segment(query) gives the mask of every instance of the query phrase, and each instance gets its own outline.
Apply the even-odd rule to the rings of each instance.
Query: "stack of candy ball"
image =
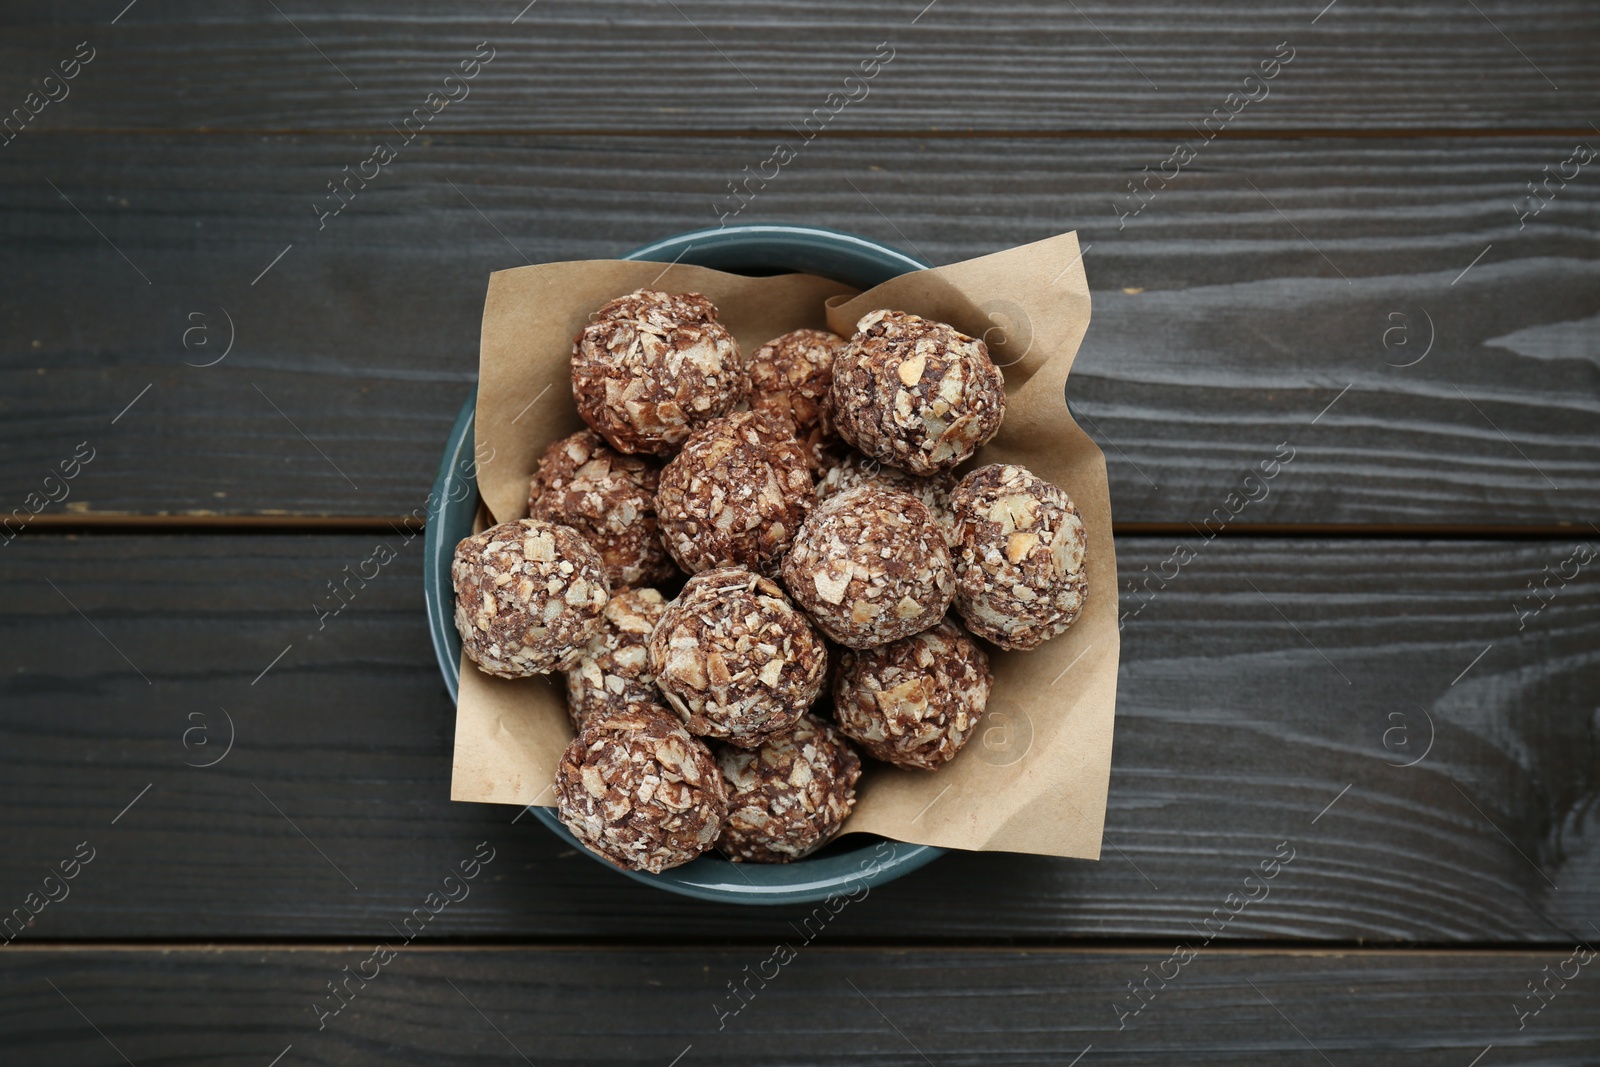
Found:
[[[575,737],[559,764],[554,788],[560,819],[586,847],[622,869],[661,872],[715,849],[734,862],[783,863],[809,855],[841,832],[854,805],[863,756],[915,772],[937,772],[972,738],[994,684],[983,642],[1007,650],[1030,650],[1072,625],[1087,596],[1084,523],[1067,493],[1016,464],[956,471],[998,432],[1007,407],[1003,377],[982,342],[941,323],[891,309],[867,313],[850,339],[812,328],[768,340],[747,360],[705,296],[640,290],[605,304],[574,341],[571,364],[573,400],[589,429],[550,444],[531,479],[528,518],[502,523],[459,542],[451,569],[464,652],[482,671],[505,679],[563,672]]]

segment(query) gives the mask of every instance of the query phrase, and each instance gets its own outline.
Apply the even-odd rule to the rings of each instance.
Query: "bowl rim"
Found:
[[[940,847],[868,838],[861,846],[780,865],[747,865],[707,856],[658,874],[620,870],[582,846],[550,808],[529,805],[524,809],[585,856],[632,879],[672,893],[708,901],[753,904],[811,903],[885,883],[925,865],[946,851]],[[684,232],[636,248],[618,258],[658,262],[687,262],[735,273],[814,272],[865,289],[897,275],[933,266],[892,246],[855,234],[820,227],[773,223],[748,223]],[[453,620],[453,599],[449,576],[456,541],[469,534],[478,503],[476,479],[462,472],[463,461],[475,455],[474,422],[477,391],[475,386],[452,426],[427,506],[424,549],[424,595],[431,642],[452,704],[459,698],[460,644]]]

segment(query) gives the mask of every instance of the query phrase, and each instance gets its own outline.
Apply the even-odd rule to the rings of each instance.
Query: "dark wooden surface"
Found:
[[[368,9],[356,4],[141,3],[109,30],[105,24],[123,5],[113,1],[65,11],[44,3],[18,5],[7,26],[3,86],[16,91],[87,37],[100,51],[66,107],[48,109],[39,123],[58,130],[383,130],[406,115],[484,40],[496,51],[465,98],[434,120],[451,131],[787,131],[836,92],[860,97],[828,121],[828,131],[1183,130],[1199,122],[1285,41],[1295,52],[1265,97],[1235,120],[1244,129],[1586,129],[1600,109],[1600,80],[1590,48],[1600,15],[1580,0],[1462,4],[1439,0],[1390,5],[1354,0],[1297,3],[1236,0],[1196,8],[1153,0],[1131,3],[1018,0],[980,4],[919,0],[867,5],[841,0],[756,5],[742,0],[628,1],[599,5],[539,0],[513,25],[528,0],[438,6],[415,0]],[[864,97],[844,80],[886,40],[896,50]]]
[[[1072,404],[1108,455],[1118,523],[1199,521],[1217,507],[1247,469],[1288,441],[1300,457],[1273,495],[1241,513],[1237,524],[1555,525],[1600,520],[1600,267],[1600,183],[1576,181],[1521,232],[1512,201],[1527,179],[1566,157],[1570,137],[1310,140],[1222,142],[1119,233],[1109,194],[1132,161],[1160,162],[1171,147],[1158,140],[836,140],[816,144],[740,217],[750,221],[802,218],[878,237],[946,263],[1077,227],[1086,246],[1095,317],[1071,379]],[[0,319],[9,352],[0,393],[0,470],[23,486],[86,438],[102,453],[73,487],[72,514],[404,516],[423,502],[437,468],[439,445],[471,387],[485,273],[524,262],[605,257],[669,233],[715,224],[716,179],[762,152],[760,140],[453,138],[422,146],[319,233],[310,205],[321,184],[359,152],[359,138],[89,137],[67,167],[54,140],[18,141],[0,156],[0,193],[11,201],[13,301],[33,311]],[[92,216],[138,272],[49,187],[52,180]],[[153,388],[115,427],[110,422],[147,384]],[[256,286],[249,282],[291,243],[293,247]]]
[[[1570,588],[1520,630],[1514,606],[1527,578],[1564,558],[1563,544],[1220,538],[1207,546],[1189,538],[1201,555],[1164,590],[1128,596],[1105,858],[1098,864],[1026,856],[954,855],[881,890],[829,930],[829,941],[891,942],[1183,937],[1282,839],[1301,850],[1280,891],[1230,924],[1228,939],[1501,944],[1560,941],[1600,913],[1600,754],[1591,706],[1600,685],[1600,593],[1592,583]],[[312,608],[345,563],[367,558],[381,535],[22,538],[0,557],[0,580],[14,597],[3,635],[7,720],[0,738],[0,803],[12,816],[0,846],[21,872],[48,867],[62,849],[87,837],[104,850],[66,903],[42,913],[28,939],[378,936],[480,839],[505,856],[473,900],[440,931],[451,937],[710,940],[778,937],[806,908],[732,909],[685,901],[616,877],[507,808],[447,803],[453,715],[421,624],[420,544],[387,534],[401,556],[320,632]],[[1174,542],[1137,536],[1118,542],[1123,575],[1158,571]],[[213,769],[192,769],[222,753],[227,719],[237,742]],[[113,828],[109,821],[148,784],[153,787]]]
[[[319,1030],[315,1003],[336,1004],[325,986],[373,956],[373,941],[289,949],[271,946],[189,947],[157,954],[122,950],[16,951],[0,974],[8,1010],[27,1019],[8,1050],[28,1061],[71,1067],[119,1063],[114,1047],[137,1064],[194,1062],[259,1067],[287,1049],[284,1064],[672,1063],[793,1064],[827,1062],[964,1065],[1152,1062],[1263,1065],[1378,1062],[1431,1067],[1461,1067],[1493,1046],[1482,1061],[1580,1067],[1594,1063],[1594,1018],[1600,1011],[1600,987],[1585,968],[1519,1030],[1516,1009],[1531,1010],[1524,983],[1560,968],[1571,952],[1273,952],[1203,949],[1119,1031],[1117,1005],[1136,1003],[1125,986],[1163,968],[1175,946],[1134,950],[855,950],[804,945],[791,933],[795,958],[780,968],[767,963],[776,947],[647,949],[409,948],[396,956]],[[750,993],[739,1013],[727,983],[747,981]]]
[[[83,445],[95,458],[0,556],[0,915],[85,841],[96,853],[61,899],[0,950],[0,1060],[46,1064],[759,1063],[1592,1063],[1600,1031],[1593,962],[1534,1014],[1529,985],[1561,972],[1579,939],[1600,944],[1600,593],[1592,565],[1554,580],[1578,544],[1600,545],[1600,200],[1591,162],[1526,219],[1528,186],[1600,137],[1599,10],[1584,3],[1064,3],[751,4],[732,0],[353,5],[11,4],[0,16],[0,118],[87,39],[96,58],[0,155],[0,516]],[[1126,612],[1112,786],[1100,864],[1000,854],[954,854],[850,904],[719,1031],[716,1004],[815,917],[808,908],[728,909],[674,898],[619,878],[508,809],[447,801],[452,715],[421,619],[420,546],[390,524],[423,504],[447,429],[471,389],[485,275],[524,262],[600,257],[718,220],[734,180],[769,156],[885,40],[895,57],[732,221],[799,220],[864,233],[944,263],[1078,229],[1095,312],[1068,391],[1072,409],[1108,455]],[[482,878],[319,1032],[313,1005],[482,841],[496,854]],[[321,231],[312,205],[484,40],[496,50],[471,87]],[[1281,41],[1295,50],[1270,87],[1123,226],[1129,183],[1167,158]],[[1282,841],[1296,857],[1123,1031],[1116,1010]],[[1206,545],[1193,529],[1281,442],[1296,455],[1261,499]],[[400,556],[323,630],[311,606],[382,538]],[[1165,585],[1156,577],[1181,540],[1200,555]]]

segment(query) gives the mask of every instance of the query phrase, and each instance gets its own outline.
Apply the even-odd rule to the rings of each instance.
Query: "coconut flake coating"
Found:
[[[586,848],[624,870],[661,871],[690,861],[714,845],[728,810],[727,789],[708,746],[687,732],[677,718],[659,706],[640,706],[591,722],[568,747],[557,769],[555,785],[560,820]]]
[[[610,447],[593,431],[585,430],[552,443],[545,451],[530,482],[529,516],[571,526],[600,553],[611,587],[657,584],[673,575],[677,569],[660,538],[654,500],[660,473],[656,462],[645,457],[626,455]]]
[[[643,705],[659,705],[660,697],[648,659],[648,640],[667,603],[656,589],[624,589],[611,597],[604,610],[604,622],[598,633],[590,640],[576,665],[567,672],[567,708],[574,728],[580,730],[592,719]]]
[[[869,313],[858,322],[857,331],[835,363],[831,394],[835,423],[841,436],[866,455],[920,476],[950,469],[967,460],[999,430],[1006,406],[1003,375],[990,359],[985,342],[965,335],[947,325],[899,311],[879,310]]]
[[[750,384],[749,407],[780,417],[793,425],[796,438],[805,449],[810,468],[819,476],[837,463],[844,448],[834,429],[830,397],[834,361],[847,343],[845,339],[826,330],[802,329],[786,333],[760,347],[745,360]]]
[[[674,294],[642,289],[605,304],[574,341],[571,368],[573,396],[581,417],[619,452],[669,454],[697,427],[731,411],[746,392],[746,382],[735,337],[717,321],[717,310],[706,297],[696,293]]]
[[[656,503],[664,544],[678,564],[692,573],[727,564],[739,564],[768,575],[776,573],[780,558],[813,505],[816,492],[803,450],[785,424],[762,412],[746,411],[732,414],[695,432],[661,473]]]
[[[940,472],[927,476],[912,475],[851,450],[838,464],[827,470],[816,486],[818,503],[860,485],[869,485],[906,492],[916,497],[930,510],[949,544],[954,547],[954,519],[949,507],[949,495],[957,480],[951,472]]]
[[[1079,615],[1087,594],[1086,533],[1080,514],[1064,491],[1018,465],[989,465],[974,470],[960,482],[950,497],[959,542],[955,554],[957,577],[956,606],[971,631],[1005,649],[1031,649],[1066,630]]]
[[[946,619],[929,630],[874,649],[846,652],[835,687],[835,718],[840,730],[876,758],[909,769],[935,770],[954,757],[971,736],[985,709],[993,680],[985,652],[955,625]]]
[[[861,773],[861,760],[832,725],[808,713],[789,731],[776,735],[754,750],[723,747],[715,755],[729,789],[729,814],[716,847],[734,861],[783,864],[816,850],[837,834],[855,804],[855,785]]]
[[[667,605],[649,640],[650,664],[661,692],[694,734],[722,739],[741,747],[756,747],[774,734],[790,729],[816,698],[827,675],[827,652],[820,634],[774,582],[743,567],[729,566],[703,572],[689,580],[679,597]]]
[[[609,591],[600,556],[577,532],[568,527],[537,519],[522,519],[497,525],[457,543],[451,570],[456,601],[454,619],[466,653],[484,672],[503,678],[517,678],[569,669],[577,662],[589,640],[600,629]]]
[[[944,615],[955,592],[955,578],[947,542],[928,508],[910,494],[865,484],[830,498],[813,511],[784,560],[783,580],[790,593],[829,638],[850,648],[866,648],[891,642],[932,626]]]

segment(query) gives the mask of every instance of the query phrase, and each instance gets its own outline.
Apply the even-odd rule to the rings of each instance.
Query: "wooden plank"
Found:
[[[1600,588],[1566,543],[1239,539],[1189,540],[1195,556],[1173,574],[1171,541],[1129,537],[1118,541],[1127,616],[1104,861],[1097,863],[997,854],[954,854],[873,893],[828,929],[838,942],[1190,936],[1282,842],[1296,853],[1272,892],[1226,924],[1224,938],[1496,944],[1567,941],[1600,913],[1600,764],[1591,719],[1600,676]],[[484,840],[499,855],[469,899],[429,929],[429,936],[666,940],[781,937],[808,909],[732,909],[686,901],[621,878],[507,809],[447,801],[453,718],[423,629],[419,544],[386,537],[398,556],[319,631],[314,604],[336,605],[326,586],[371,557],[378,536],[21,537],[0,553],[6,614],[0,629],[0,839],[9,909],[82,841],[99,851],[62,903],[46,907],[17,944],[63,938],[382,937]],[[986,741],[994,758],[1027,758],[1025,723]],[[1527,585],[1549,580],[1542,611]]]
[[[1070,387],[1076,411],[1107,452],[1118,522],[1199,523],[1222,508],[1245,474],[1286,445],[1296,456],[1268,495],[1226,517],[1231,525],[1330,523],[1547,526],[1600,519],[1597,210],[1600,186],[1576,179],[1523,227],[1512,203],[1530,180],[1567,157],[1565,139],[1221,141],[1119,231],[1112,200],[1134,172],[1172,150],[1162,141],[879,140],[819,143],[750,204],[740,221],[805,220],[873,235],[946,263],[1079,228],[1096,311]],[[606,257],[653,238],[714,223],[721,179],[764,150],[759,140],[455,139],[420,146],[319,232],[312,201],[365,142],[346,138],[90,138],[69,173],[43,138],[0,153],[0,198],[7,206],[0,353],[0,467],[18,505],[84,441],[98,456],[52,512],[123,515],[405,515],[424,502],[447,431],[471,386],[485,275],[523,262]]]
[[[1138,950],[839,950],[789,933],[784,947],[642,949],[399,949],[389,958],[370,942],[309,947],[166,947],[53,952],[12,948],[0,955],[1,1039],[20,1060],[58,1065],[180,1062],[320,1064],[614,1063],[907,1064],[1163,1063],[1256,1065],[1376,1062],[1432,1067],[1529,1061],[1561,1067],[1591,1064],[1600,1029],[1600,988],[1572,944],[1542,952],[1250,952],[1205,949],[1179,967],[1172,947]],[[1164,989],[1157,977],[1138,1016],[1128,986],[1158,972],[1174,976]],[[1547,1001],[1534,1000],[1526,985],[1549,977]],[[327,984],[349,978],[342,1010]],[[737,1000],[729,985],[743,982],[749,991]]]
[[[435,92],[458,98],[433,121],[439,132],[789,130],[820,110],[813,127],[834,131],[1189,129],[1239,91],[1257,96],[1231,125],[1234,129],[1588,128],[1600,104],[1600,83],[1590,52],[1600,17],[1579,0],[1461,5],[1439,0],[1407,4],[1231,1],[1191,9],[1157,2],[1057,4],[1036,0],[979,5],[910,3],[865,7],[842,0],[779,4],[707,0],[671,5],[635,0],[608,4],[601,18],[587,5],[480,2],[442,10],[415,0],[388,5],[381,20],[354,3],[218,6],[192,1],[135,7],[111,24],[115,11],[8,10],[0,54],[7,109],[86,39],[98,51],[60,103],[47,105],[26,135],[49,129],[390,130]],[[1265,87],[1244,80],[1276,54],[1293,57]],[[443,81],[474,55],[493,56],[465,86]],[[874,55],[891,57],[885,66],[860,66]]]

